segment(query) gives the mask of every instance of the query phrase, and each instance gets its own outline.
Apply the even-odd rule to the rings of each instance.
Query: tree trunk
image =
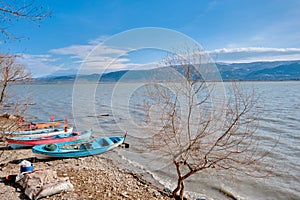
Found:
[[[4,100],[5,95],[5,91],[8,83],[9,81],[9,77],[10,65],[10,64],[8,64],[9,66],[7,66],[5,67],[5,71],[3,72],[3,76],[2,85],[3,83],[0,99],[0,104],[2,104]]]
[[[0,104],[2,104],[4,99],[6,87],[7,85],[8,84],[4,83],[2,89],[0,99]]]
[[[183,179],[181,183],[180,196],[180,200],[184,199],[183,198],[184,190],[184,181]]]
[[[174,198],[177,200],[183,200],[184,184],[184,177],[181,176],[180,164],[178,162],[174,161],[172,162],[175,164],[177,172],[178,178],[177,186],[173,191],[172,193]],[[178,193],[179,191],[179,195]]]
[[[180,177],[179,179],[178,177],[178,181],[177,186],[172,193],[174,198],[177,200],[182,200],[183,198],[184,186],[183,188],[184,184],[184,180]],[[180,192],[180,194],[177,193]]]

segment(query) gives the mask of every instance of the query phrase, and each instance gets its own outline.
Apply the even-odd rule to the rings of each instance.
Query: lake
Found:
[[[116,149],[108,156],[124,159],[123,167],[129,167],[152,176],[161,183],[171,188],[175,183],[173,167],[162,159],[158,161],[155,156],[143,151],[143,144],[140,139],[147,136],[147,127],[142,127],[138,122],[139,115],[142,120],[142,107],[136,106],[138,100],[135,96],[135,92],[143,83],[100,84],[75,84],[63,84],[49,84],[15,85],[11,88],[29,102],[30,106],[26,113],[26,117],[32,121],[48,121],[53,113],[56,119],[64,119],[67,115],[70,122],[74,124],[79,132],[92,127],[94,136],[120,135],[128,131],[127,142],[131,144],[129,149]],[[289,82],[243,82],[239,83],[245,88],[253,89],[258,97],[259,123],[257,134],[272,144],[278,143],[271,155],[274,166],[275,176],[265,179],[256,179],[243,176],[235,176],[224,171],[203,171],[186,182],[190,197],[194,198],[203,196],[209,199],[226,199],[219,189],[228,191],[240,199],[300,199],[300,82],[292,81]],[[124,166],[129,162],[131,166]]]

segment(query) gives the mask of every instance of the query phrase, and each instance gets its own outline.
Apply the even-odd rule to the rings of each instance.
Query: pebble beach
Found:
[[[30,149],[23,149],[15,150],[9,149],[2,143],[0,146],[0,178],[5,178],[6,176],[20,173],[20,168],[19,163],[23,160],[27,160],[33,163],[35,171],[50,168],[56,171],[59,177],[69,177],[70,181],[74,187],[72,190],[46,197],[43,199],[59,200],[63,199],[67,200],[84,199],[142,199],[173,199],[165,192],[163,187],[151,183],[143,179],[142,175],[136,173],[125,169],[118,168],[111,159],[103,155],[84,157],[71,159],[39,160],[35,158],[35,156]],[[29,199],[18,185],[14,183],[0,182],[0,199],[6,200]]]

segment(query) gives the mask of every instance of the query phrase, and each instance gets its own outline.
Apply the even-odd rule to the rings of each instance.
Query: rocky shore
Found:
[[[19,173],[20,169],[19,163],[25,159],[33,163],[35,170],[49,168],[55,170],[60,177],[68,177],[75,188],[72,191],[64,192],[44,198],[46,199],[57,200],[66,199],[64,200],[87,199],[148,199],[173,199],[163,189],[154,185],[143,179],[140,175],[128,170],[119,168],[113,164],[112,160],[102,155],[70,159],[42,160],[37,160],[31,150],[32,149],[12,150],[8,149],[2,145],[0,145],[0,178]],[[7,200],[28,199],[24,194],[17,184],[0,182],[0,199]]]

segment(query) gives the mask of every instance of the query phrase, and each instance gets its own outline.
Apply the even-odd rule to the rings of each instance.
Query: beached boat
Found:
[[[90,130],[89,130],[82,133],[75,132],[69,133],[65,133],[57,135],[48,136],[42,137],[30,137],[32,136],[24,137],[18,137],[8,138],[7,141],[9,144],[11,148],[18,148],[31,147],[37,145],[48,144],[64,142],[68,142],[73,141],[87,139],[91,136],[92,131]]]
[[[80,140],[72,142],[66,142],[57,144],[47,145],[41,145],[35,146],[32,148],[32,152],[36,154],[38,158],[45,158],[50,157],[63,158],[80,157],[94,155],[104,153],[114,148],[115,148],[123,143],[125,139],[125,136],[115,136],[117,137],[112,137],[96,138],[88,140]]]
[[[19,137],[43,137],[56,135],[68,133],[72,133],[73,131],[73,127],[71,126],[64,126],[66,127],[62,127],[46,128],[33,130],[25,131],[8,132],[4,133],[8,136]]]
[[[57,120],[59,121],[47,122],[37,122],[39,123],[32,122],[25,124],[20,125],[20,131],[30,131],[38,129],[51,128],[57,127],[61,124],[63,120]]]

